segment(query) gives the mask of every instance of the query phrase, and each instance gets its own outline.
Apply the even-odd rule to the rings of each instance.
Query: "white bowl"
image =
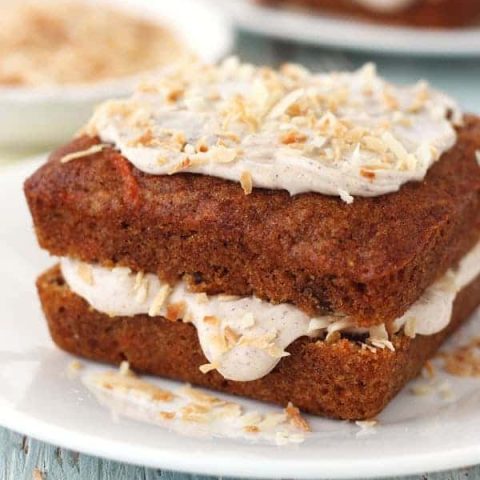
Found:
[[[65,141],[84,124],[89,117],[95,105],[106,99],[129,95],[139,76],[106,81],[93,84],[74,85],[43,88],[0,88],[0,149],[11,151],[28,151],[47,148]],[[84,0],[97,5],[106,4],[156,21],[171,28],[190,50],[207,62],[215,62],[227,54],[233,43],[233,32],[230,24],[211,0]]]

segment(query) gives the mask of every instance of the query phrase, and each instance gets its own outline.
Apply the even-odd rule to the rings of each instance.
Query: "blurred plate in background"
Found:
[[[328,46],[375,53],[441,56],[473,56],[480,55],[480,27],[459,29],[441,30],[399,27],[384,25],[372,24],[365,21],[351,20],[332,15],[321,15],[284,8],[271,8],[255,5],[252,0],[223,0],[222,4],[239,26],[245,30],[278,38],[322,46]]]
[[[95,105],[106,99],[128,95],[140,76],[123,78],[89,84],[60,86],[44,88],[21,87],[15,88],[0,87],[0,149],[8,152],[29,151],[49,148],[65,141],[84,124],[89,117]],[[99,6],[106,5],[147,18],[171,29],[186,46],[203,60],[209,62],[217,61],[229,52],[233,43],[233,34],[229,23],[216,4],[207,0],[176,0],[171,2],[163,0],[84,0]]]

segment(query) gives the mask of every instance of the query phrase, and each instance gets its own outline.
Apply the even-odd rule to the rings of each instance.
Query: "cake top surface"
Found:
[[[455,124],[461,122],[461,113],[451,99],[422,82],[409,86],[396,86],[378,77],[374,65],[368,64],[357,71],[313,74],[299,65],[285,65],[278,70],[241,63],[235,58],[230,58],[217,67],[198,63],[177,65],[157,77],[144,81],[129,99],[108,101],[98,108],[87,127],[86,132],[115,145],[127,159],[145,173],[160,175],[189,172],[215,176],[241,183],[246,194],[254,187],[286,190],[293,194],[311,191],[340,197],[347,202],[353,201],[353,196],[375,196],[397,191],[405,182],[422,180],[430,166],[456,142]]]

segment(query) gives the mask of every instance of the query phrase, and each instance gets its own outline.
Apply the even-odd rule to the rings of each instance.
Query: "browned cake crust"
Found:
[[[423,27],[450,28],[471,25],[480,19],[480,2],[476,0],[418,0],[417,3],[399,12],[389,13],[375,12],[350,0],[254,0],[259,3],[269,5],[297,5],[321,11],[326,11],[349,16],[357,16],[370,21],[400,25]]]
[[[291,197],[286,191],[256,189],[248,197],[238,184],[213,177],[189,174],[166,176],[146,175],[132,167],[120,154],[111,149],[63,164],[59,161],[65,153],[84,149],[98,140],[83,137],[60,150],[24,184],[40,245],[55,255],[75,257],[85,261],[128,266],[133,270],[155,273],[172,284],[184,275],[198,291],[244,295],[254,294],[272,302],[291,302],[311,315],[335,311],[350,315],[361,325],[388,323],[403,314],[431,283],[457,262],[478,240],[480,233],[480,169],[475,158],[475,150],[480,148],[480,120],[471,116],[459,133],[458,144],[430,169],[424,182],[407,184],[397,193],[371,198],[358,198],[349,206],[338,198],[311,193]]]
[[[395,352],[386,349],[373,352],[361,348],[358,342],[344,339],[332,344],[305,338],[297,340],[287,349],[292,355],[284,358],[270,374],[258,380],[250,382],[237,382],[226,380],[217,372],[201,373],[198,367],[207,362],[200,347],[195,328],[190,324],[168,321],[161,317],[138,316],[111,318],[90,308],[88,304],[65,285],[57,266],[44,274],[38,280],[37,285],[52,337],[58,346],[69,352],[95,360],[118,364],[126,359],[135,370],[184,381],[234,394],[285,405],[290,401],[306,412],[337,418],[354,420],[371,418],[378,414],[405,384],[419,373],[425,361],[433,355],[446,337],[452,333],[472,312],[480,302],[480,277],[460,292],[454,304],[453,319],[449,327],[437,335],[426,337],[418,336],[413,340],[401,335],[393,337]]]

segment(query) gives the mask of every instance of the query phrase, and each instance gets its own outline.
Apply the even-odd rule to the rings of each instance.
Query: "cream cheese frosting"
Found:
[[[82,297],[96,310],[114,316],[132,316],[138,314],[160,315],[173,320],[181,319],[194,325],[204,354],[210,363],[202,367],[205,372],[216,368],[227,380],[248,381],[260,378],[269,373],[283,357],[289,354],[284,350],[296,339],[304,336],[319,337],[341,331],[371,334],[367,342],[374,347],[394,349],[383,325],[373,327],[368,330],[355,328],[347,317],[334,315],[312,318],[291,304],[274,305],[255,297],[233,297],[225,295],[210,296],[189,292],[182,281],[173,287],[161,282],[157,276],[152,274],[134,273],[126,267],[107,268],[88,264],[64,257],[61,261],[62,274],[72,291]],[[451,319],[452,309],[457,292],[474,280],[480,273],[480,242],[461,261],[457,269],[449,272],[429,287],[423,295],[394,325],[397,331],[404,327],[406,335],[431,335],[444,329]]]
[[[427,289],[419,300],[413,304],[407,312],[401,317],[395,321],[394,326],[397,331],[408,324],[412,334],[428,335],[432,335],[446,328],[450,321],[452,314],[453,304],[458,292],[472,282],[480,273],[480,243],[478,243],[460,262],[456,270],[451,270]]]
[[[99,136],[103,142],[112,143],[138,169],[153,176],[189,172],[218,177],[240,183],[247,194],[254,187],[286,190],[292,195],[304,192],[316,192],[340,197],[347,202],[353,201],[353,196],[375,196],[395,192],[406,182],[423,180],[430,166],[456,143],[455,123],[461,123],[461,113],[451,99],[422,82],[412,86],[396,86],[379,77],[371,63],[352,73],[339,72],[314,74],[300,66],[286,65],[279,70],[255,67],[232,58],[217,66],[198,64],[178,65],[159,77],[145,81],[129,99],[110,101],[100,106],[85,129],[86,133]]]
[[[309,331],[311,318],[291,304],[275,305],[252,296],[239,298],[222,295],[208,296],[189,292],[181,281],[174,288],[162,283],[155,274],[135,274],[125,267],[106,268],[96,265],[90,265],[64,257],[61,262],[62,272],[67,283],[74,292],[84,298],[96,310],[114,316],[129,316],[144,314],[168,316],[168,307],[174,304],[174,309],[180,310],[179,316],[195,325],[202,349],[209,362],[226,378],[239,381],[246,381],[260,378],[270,372],[282,357],[288,354],[283,350],[296,339],[304,335],[316,336],[328,326],[333,331],[337,317],[325,318],[322,325],[314,324],[314,331]]]

